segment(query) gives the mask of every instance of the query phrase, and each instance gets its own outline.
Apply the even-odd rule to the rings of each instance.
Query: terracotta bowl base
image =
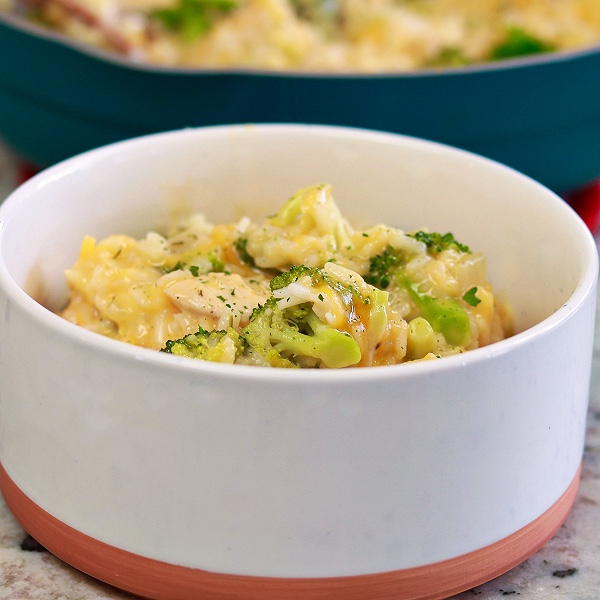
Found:
[[[138,555],[99,541],[73,528],[52,516],[23,493],[0,464],[0,489],[10,510],[26,531],[53,554],[77,569],[118,588],[149,600],[318,600],[441,600],[490,580],[518,565],[541,548],[559,529],[573,506],[579,486],[580,470],[562,496],[546,512],[518,531],[488,546],[455,558],[419,567],[363,575],[321,578],[282,578],[225,574],[179,566]]]

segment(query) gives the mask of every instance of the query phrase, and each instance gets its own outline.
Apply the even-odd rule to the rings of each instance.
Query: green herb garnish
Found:
[[[390,283],[394,272],[401,264],[403,260],[403,256],[399,252],[388,246],[382,253],[371,258],[369,266],[369,273],[364,278],[366,282],[381,289],[386,289]]]
[[[237,239],[234,243],[234,247],[241,261],[247,264],[252,267],[255,267],[255,262],[253,257],[248,253],[247,248],[248,239],[242,237]]]
[[[473,307],[478,305],[482,301],[476,297],[477,287],[472,287],[463,295],[462,299],[468,304]]]

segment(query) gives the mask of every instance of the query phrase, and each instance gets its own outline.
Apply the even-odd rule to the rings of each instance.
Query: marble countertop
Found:
[[[580,490],[574,506],[564,525],[550,542],[532,557],[507,573],[487,583],[453,597],[453,600],[487,600],[513,596],[522,600],[595,600],[600,598],[600,335],[598,326],[596,334],[586,441]],[[40,547],[23,530],[14,518],[0,496],[0,600],[133,600],[133,596],[99,582],[75,570]],[[15,164],[0,145],[0,198],[4,197],[16,183]],[[597,322],[600,322],[600,309],[597,313]]]

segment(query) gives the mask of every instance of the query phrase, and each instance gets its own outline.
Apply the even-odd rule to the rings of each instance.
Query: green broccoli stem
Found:
[[[309,356],[320,360],[327,368],[344,368],[358,363],[361,358],[361,352],[357,342],[347,333],[340,331],[321,322],[311,310],[306,317],[306,322],[312,330],[312,335],[302,333],[296,330],[271,330],[271,339],[277,343],[276,347],[279,351],[292,353],[297,356]]]
[[[429,322],[435,332],[442,334],[448,343],[454,346],[466,346],[471,340],[470,320],[468,314],[459,301],[453,298],[437,298],[419,291],[417,285],[410,280],[404,272],[399,271],[396,275],[396,281],[405,287],[416,304],[421,316]]]

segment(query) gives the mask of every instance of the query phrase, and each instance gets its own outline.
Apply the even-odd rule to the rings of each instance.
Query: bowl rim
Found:
[[[27,36],[36,37],[67,48],[81,55],[121,68],[153,74],[172,76],[176,75],[193,77],[222,75],[239,76],[251,76],[267,79],[283,79],[290,78],[320,80],[395,80],[428,79],[432,78],[476,75],[491,72],[528,68],[550,64],[567,62],[594,55],[600,55],[600,43],[577,49],[547,52],[489,62],[478,63],[470,65],[399,71],[355,72],[340,72],[297,70],[277,70],[264,68],[236,67],[183,67],[152,64],[100,48],[93,45],[29,21],[24,17],[14,13],[0,11],[0,23]]]
[[[263,131],[330,133],[376,139],[401,140],[412,145],[436,148],[445,152],[451,151],[504,170],[543,192],[549,202],[554,203],[582,234],[582,275],[573,292],[562,305],[542,321],[501,341],[460,354],[447,356],[440,360],[419,361],[371,368],[315,369],[286,369],[217,363],[174,356],[104,336],[67,321],[33,299],[11,276],[0,252],[0,294],[20,307],[35,322],[50,331],[90,350],[134,362],[191,374],[221,376],[239,381],[253,380],[333,384],[345,381],[355,382],[419,376],[427,373],[457,369],[503,356],[557,329],[572,317],[595,290],[598,279],[599,261],[597,245],[588,227],[581,218],[565,201],[552,191],[528,176],[492,159],[449,145],[406,135],[345,126],[259,123],[251,125],[254,130]],[[250,127],[245,124],[193,127],[144,135],[113,143],[81,153],[45,169],[22,184],[8,196],[0,206],[0,244],[12,215],[28,198],[30,190],[43,187],[47,182],[53,182],[96,162],[130,147],[145,146],[162,138],[176,138],[182,136],[198,136],[221,130],[225,133]]]

